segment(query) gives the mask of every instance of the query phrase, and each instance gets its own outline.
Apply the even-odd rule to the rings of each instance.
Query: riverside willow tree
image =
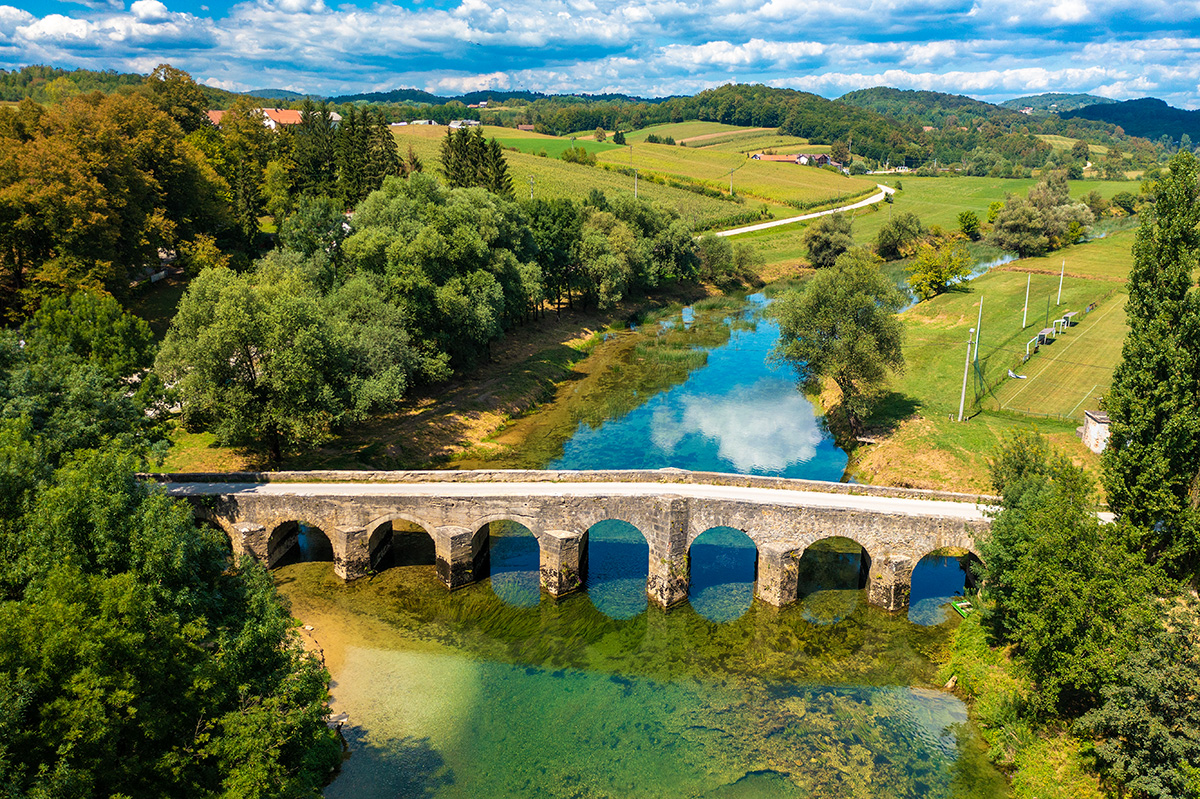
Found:
[[[1104,406],[1112,421],[1110,442],[1104,456],[1104,481],[1110,507],[1135,530],[1142,546],[1176,578],[1195,578],[1200,572],[1200,317],[1200,291],[1195,284],[1200,248],[1200,195],[1197,159],[1185,151],[1172,158],[1168,174],[1160,180],[1155,202],[1144,211],[1133,248],[1134,264],[1128,281],[1129,299],[1126,308],[1129,330]]]
[[[842,254],[830,268],[821,270],[799,291],[790,292],[778,301],[775,312],[780,326],[780,340],[775,353],[796,367],[802,386],[809,391],[819,391],[825,379],[833,380],[841,392],[840,409],[851,435],[857,437],[863,430],[862,422],[883,390],[889,371],[902,371],[905,363],[901,347],[904,328],[896,315],[906,302],[905,297],[880,270],[878,257],[860,247]]]
[[[819,269],[832,266],[838,258],[852,246],[853,242],[851,235],[852,220],[846,214],[831,214],[820,218],[810,226],[802,237],[812,266]]]

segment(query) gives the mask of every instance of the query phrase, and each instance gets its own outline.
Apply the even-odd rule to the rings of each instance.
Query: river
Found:
[[[993,797],[1007,794],[1004,779],[988,764],[962,701],[937,688],[935,663],[956,620],[945,603],[963,590],[964,570],[954,555],[926,558],[916,567],[910,613],[891,614],[866,605],[862,550],[846,539],[829,538],[809,548],[801,561],[801,601],[780,610],[752,601],[756,549],[739,530],[710,529],[692,544],[690,602],[667,613],[646,605],[647,547],[637,528],[614,519],[589,529],[586,591],[556,602],[538,592],[538,547],[530,532],[513,522],[490,525],[491,578],[449,595],[435,578],[428,535],[396,533],[398,562],[373,577],[344,586],[320,560],[292,563],[276,570],[281,589],[325,653],[336,711],[348,713],[349,755],[326,797]],[[686,310],[640,330],[615,374],[652,374],[684,359],[688,366],[658,383],[616,378],[607,393],[627,395],[602,415],[585,403],[540,434],[547,468],[682,468],[837,480],[847,464],[787,368],[768,359],[778,333],[759,295],[734,309]],[[319,558],[318,536],[309,535],[303,549]],[[654,346],[669,339],[678,346],[656,353]]]

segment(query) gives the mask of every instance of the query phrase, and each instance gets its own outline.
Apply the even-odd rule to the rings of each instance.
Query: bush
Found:
[[[559,157],[566,162],[592,166],[596,166],[596,157],[581,146],[567,148]]]

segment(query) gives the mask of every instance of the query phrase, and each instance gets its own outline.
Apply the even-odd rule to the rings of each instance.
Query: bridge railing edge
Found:
[[[333,470],[257,472],[184,472],[142,473],[140,478],[165,483],[408,483],[587,482],[632,482],[666,484],[700,484],[810,491],[829,493],[933,500],[995,505],[1000,499],[991,495],[780,477],[692,471],[669,468],[656,470],[469,470],[377,471]]]

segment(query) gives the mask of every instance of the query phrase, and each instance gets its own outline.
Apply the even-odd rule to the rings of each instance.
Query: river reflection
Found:
[[[709,351],[706,365],[693,371],[684,383],[659,394],[620,417],[596,426],[581,422],[560,456],[545,467],[550,469],[657,468],[666,467],[837,480],[845,469],[847,458],[824,429],[807,398],[799,392],[790,369],[769,359],[778,337],[777,323],[761,316],[767,300],[754,294],[727,343]]]

